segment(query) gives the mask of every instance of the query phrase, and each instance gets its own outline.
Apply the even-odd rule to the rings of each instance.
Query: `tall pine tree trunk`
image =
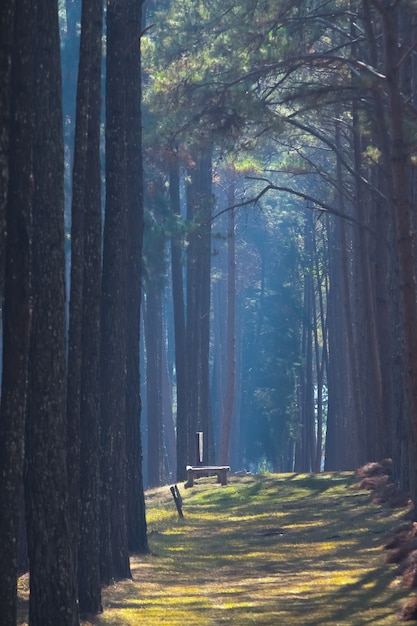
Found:
[[[191,182],[188,187],[187,200],[187,219],[195,222],[195,227],[189,235],[189,244],[187,252],[187,318],[186,329],[187,377],[189,428],[189,439],[188,462],[195,463],[194,433],[201,430],[204,434],[204,462],[210,462],[209,450],[212,439],[210,402],[209,397],[209,340],[210,318],[210,279],[211,257],[211,229],[212,193],[211,148],[204,148],[196,157],[195,167],[190,172]]]
[[[83,3],[79,80],[79,92],[77,96],[77,131],[84,130],[85,134],[77,139],[86,144],[82,152],[82,171],[77,164],[78,148],[74,152],[73,211],[83,211],[78,236],[82,241],[82,256],[78,259],[79,267],[71,277],[79,281],[78,288],[82,293],[75,298],[80,310],[74,312],[70,302],[70,330],[76,320],[80,324],[78,340],[80,352],[76,362],[79,369],[72,384],[77,380],[79,400],[78,435],[80,448],[78,454],[80,468],[74,468],[74,475],[81,477],[78,486],[80,502],[79,519],[78,574],[79,605],[81,613],[97,613],[101,610],[99,489],[100,447],[99,431],[100,403],[100,309],[101,287],[101,179],[100,146],[101,74],[102,0],[92,0]],[[70,332],[69,345],[69,362],[68,375],[70,375],[71,338]],[[76,293],[77,285],[71,284],[71,294]],[[75,313],[75,319],[71,320],[71,313]],[[69,379],[68,393],[72,387]],[[80,115],[83,122],[78,125]]]
[[[393,193],[392,200],[395,218],[398,250],[401,305],[404,324],[405,354],[406,361],[410,448],[410,480],[411,496],[413,500],[415,519],[417,508],[417,331],[417,323],[415,233],[411,216],[415,209],[410,200],[409,193],[409,176],[412,172],[407,142],[404,133],[404,109],[403,98],[400,87],[400,76],[401,68],[397,24],[399,7],[394,6],[384,7],[381,11],[385,44],[385,58],[386,84],[389,114],[390,135],[392,143],[391,164],[393,179]]]
[[[236,374],[236,347],[235,332],[236,310],[236,272],[235,249],[235,222],[233,210],[228,210],[227,223],[228,228],[227,237],[227,303],[226,358],[225,373],[226,371],[225,392],[221,421],[221,433],[219,451],[219,460],[220,464],[225,464],[229,463],[229,458],[231,439],[234,405]],[[228,206],[233,206],[235,203],[235,181],[233,176],[229,186],[228,201]]]
[[[3,44],[0,50],[0,300],[3,296],[4,276],[5,267],[6,231],[6,212],[9,177],[9,140],[10,124],[11,74],[12,60],[11,53],[13,48],[14,28],[14,17],[16,0],[6,0],[1,4],[0,13],[0,40]],[[18,10],[20,11],[19,18],[24,14],[23,6]]]
[[[147,358],[147,408],[148,460],[148,482],[151,487],[159,486],[162,482],[163,466],[162,423],[162,397],[161,393],[162,383],[162,352],[161,348],[162,334],[162,306],[160,286],[157,281],[150,281],[146,289],[145,326],[145,331]]]
[[[191,461],[188,457],[189,445],[188,411],[187,404],[187,381],[185,320],[184,294],[182,260],[182,251],[183,243],[180,233],[174,233],[171,242],[171,256],[172,278],[175,345],[175,357],[177,404],[177,466],[176,473],[178,481],[186,479],[186,464]],[[180,206],[180,179],[178,158],[174,155],[170,163],[169,179],[170,183],[170,198],[171,210],[178,219],[181,213]]]
[[[8,101],[5,96],[9,91],[7,70],[10,65],[10,56],[6,62],[5,50],[0,52],[2,86],[0,99],[3,106],[0,135],[0,179],[5,183],[10,182],[10,190],[1,188],[0,211],[7,207],[7,246],[0,245],[5,252],[6,271],[5,280],[3,332],[3,360],[0,415],[0,499],[2,503],[0,510],[0,612],[2,624],[12,626],[16,625],[16,602],[17,592],[19,528],[21,505],[27,387],[27,373],[30,326],[30,260],[32,185],[32,119],[29,108],[32,82],[31,69],[32,50],[31,35],[33,27],[28,2],[18,0],[17,5],[11,103],[12,115],[8,117]],[[4,40],[11,42],[12,33],[5,28],[7,24],[11,30],[11,5],[7,3],[0,10]],[[8,121],[11,128],[9,152],[9,136]],[[10,11],[9,15],[3,15],[4,10]]]
[[[26,425],[26,461],[25,484],[30,581],[29,621],[32,626],[53,626],[58,616],[62,626],[75,626],[79,625],[75,561],[75,547],[70,529],[70,508],[73,504],[68,498],[68,480],[66,462],[66,337],[65,304],[64,207],[64,174],[59,33],[57,4],[45,0],[36,4],[33,96],[34,110],[33,176],[34,184],[33,207],[33,254],[32,258],[33,304],[29,375],[28,413]]]
[[[127,193],[128,213],[127,218],[128,234],[127,283],[127,378],[126,382],[127,440],[127,518],[129,551],[145,553],[148,549],[142,467],[141,415],[142,405],[140,395],[140,315],[142,288],[143,204],[141,101],[141,60],[140,37],[143,0],[128,0],[126,12],[127,16],[126,51],[124,62],[126,77],[126,109]]]
[[[113,578],[118,579],[130,577],[127,531],[127,511],[126,418],[127,316],[127,277],[126,273],[128,237],[127,232],[126,131],[126,84],[125,75],[126,49],[129,44],[126,40],[126,8],[123,0],[116,0],[107,6],[106,89],[106,200],[103,249],[101,344],[101,384],[102,490],[101,574],[103,583],[109,583]]]

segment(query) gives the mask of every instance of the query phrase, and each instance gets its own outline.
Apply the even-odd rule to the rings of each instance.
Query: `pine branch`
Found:
[[[206,224],[211,223],[221,215],[239,208],[251,205],[256,205],[266,193],[272,190],[287,193],[302,199],[307,202],[309,202],[313,205],[310,209],[319,211],[319,218],[323,212],[345,219],[361,228],[363,228],[373,234],[373,230],[366,226],[352,216],[348,215],[325,202],[304,192],[293,189],[293,188],[275,184],[263,177],[254,177],[248,176],[247,179],[266,183],[266,186],[255,196],[241,202],[225,208],[218,212],[209,219]]]

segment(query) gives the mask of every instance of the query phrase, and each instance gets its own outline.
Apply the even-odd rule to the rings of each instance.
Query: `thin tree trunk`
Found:
[[[209,362],[210,296],[210,267],[211,243],[210,234],[211,230],[210,221],[212,204],[211,185],[212,181],[211,164],[211,148],[205,148],[196,158],[196,165],[190,172],[191,181],[187,189],[187,219],[196,222],[196,227],[189,235],[189,243],[187,253],[187,322],[186,326],[187,376],[190,448],[188,452],[190,461],[195,463],[194,433],[201,430],[204,434],[204,462],[209,462],[209,450],[212,440],[209,392]]]
[[[225,368],[226,374],[225,393],[222,414],[220,422],[221,426],[221,431],[219,455],[220,464],[227,464],[229,461],[230,443],[234,405],[236,370],[236,357],[235,352],[236,346],[235,331],[236,309],[236,272],[235,249],[235,222],[233,210],[229,210],[227,216],[228,220],[227,237],[227,319],[226,352],[226,364]],[[234,176],[229,186],[228,200],[228,206],[233,206],[235,203],[235,182]]]
[[[162,335],[162,308],[160,289],[159,284],[147,284],[146,295],[145,320],[145,333],[147,360],[147,423],[148,445],[148,483],[151,488],[161,485],[163,460],[162,445],[162,399],[161,395],[162,379],[161,339]]]
[[[5,276],[1,399],[0,414],[0,500],[2,504],[0,511],[0,613],[3,626],[16,626],[19,531],[21,527],[22,484],[30,327],[30,257],[32,192],[32,118],[29,110],[32,79],[31,67],[32,51],[31,44],[32,22],[28,2],[18,0],[17,8],[12,86],[12,117],[8,116],[8,104],[9,79],[3,51],[1,53],[1,76],[4,93],[1,89],[0,101],[7,109],[2,111],[0,138],[0,179],[10,183],[10,191],[1,188],[0,213],[7,206],[7,240],[5,248],[6,271]],[[1,11],[1,31],[7,41],[11,42],[11,34],[6,27],[11,27],[12,7],[7,2]],[[9,152],[9,136],[8,121],[11,127]],[[1,288],[0,299],[4,296]],[[7,9],[8,16],[2,12]]]
[[[172,402],[172,383],[170,373],[168,366],[167,349],[166,341],[163,340],[161,358],[162,356],[162,386],[161,390],[162,398],[162,414],[163,424],[164,444],[166,448],[167,466],[166,480],[172,481],[176,473],[177,462],[176,457],[176,445],[175,428],[173,419]]]
[[[176,431],[177,460],[176,475],[178,481],[186,479],[186,465],[190,460],[188,456],[190,447],[189,438],[187,396],[187,382],[185,324],[184,290],[183,281],[182,256],[182,238],[177,232],[171,239],[171,256],[174,324],[175,346],[176,388],[177,396],[177,426]],[[178,159],[174,155],[170,163],[169,177],[170,183],[170,196],[171,210],[175,216],[179,217],[181,213],[180,206],[180,180]]]
[[[323,450],[323,391],[327,370],[327,361],[328,357],[327,350],[327,318],[324,303],[324,296],[327,292],[327,282],[326,269],[321,269],[317,252],[317,239],[314,235],[314,245],[315,267],[317,286],[319,312],[318,317],[319,322],[315,324],[314,331],[314,337],[316,361],[317,393],[317,437],[314,469],[315,473],[321,471]],[[321,330],[321,347],[319,339],[318,331],[319,327]]]

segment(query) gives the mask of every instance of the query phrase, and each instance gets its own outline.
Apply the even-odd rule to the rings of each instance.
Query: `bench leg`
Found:
[[[226,470],[223,470],[223,469],[218,472],[218,482],[222,485],[227,485],[227,474]]]
[[[194,483],[194,473],[192,470],[188,470],[187,473],[187,482],[185,486],[186,488],[193,487]]]

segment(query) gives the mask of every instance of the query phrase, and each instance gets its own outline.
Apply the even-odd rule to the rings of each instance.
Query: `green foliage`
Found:
[[[215,136],[218,141],[240,136],[248,125],[260,121],[264,124],[267,109],[261,95],[265,86],[259,82],[262,75],[269,73],[269,65],[276,63],[286,53],[289,45],[285,23],[292,19],[295,12],[291,2],[278,4],[265,2],[260,3],[246,2],[237,4],[231,0],[225,0],[220,8],[217,2],[172,2],[169,11],[155,15],[155,27],[150,30],[143,44],[144,67],[147,75],[145,100],[155,114],[162,114],[165,118],[159,130],[167,137],[200,142],[205,138]]]
[[[351,114],[350,103],[355,92],[367,93],[374,87],[377,75],[358,64],[351,65],[352,45],[352,14],[356,4],[345,0],[331,0],[325,3],[265,0],[223,0],[172,0],[168,7],[152,12],[153,27],[146,32],[143,43],[145,76],[144,87],[145,108],[150,120],[146,141],[153,158],[165,168],[174,149],[185,167],[192,165],[192,155],[197,147],[214,144],[219,158],[245,180],[240,186],[244,198],[262,197],[257,206],[260,228],[237,240],[239,261],[243,269],[238,279],[238,296],[244,299],[242,317],[243,341],[242,420],[247,459],[255,464],[263,453],[275,467],[287,463],[291,455],[289,445],[298,433],[297,375],[301,362],[301,335],[303,324],[313,323],[303,317],[303,280],[317,270],[303,248],[301,212],[325,205],[337,209],[341,192],[348,203],[355,183],[352,172]],[[318,254],[319,274],[326,268],[326,238],[323,234]],[[340,145],[335,146],[335,124],[343,126]],[[343,190],[337,180],[337,162],[343,165]],[[371,125],[367,115],[363,115],[362,129],[367,133]],[[268,185],[281,193],[262,195]],[[264,227],[271,234],[266,240],[259,240]],[[317,231],[325,231],[324,221],[316,220]],[[268,260],[263,255],[263,245],[268,249]],[[196,224],[186,224],[179,228],[193,228]],[[300,195],[291,198],[292,189]]]

